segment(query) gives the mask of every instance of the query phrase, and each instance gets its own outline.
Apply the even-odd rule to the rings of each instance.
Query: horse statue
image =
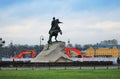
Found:
[[[63,22],[58,21],[60,20],[59,19],[55,19],[55,17],[53,17],[53,20],[51,24],[51,29],[49,31],[49,37],[48,44],[51,44],[52,42],[52,37],[55,36],[55,39],[57,43],[57,37],[59,32],[62,36],[62,32],[58,24]]]

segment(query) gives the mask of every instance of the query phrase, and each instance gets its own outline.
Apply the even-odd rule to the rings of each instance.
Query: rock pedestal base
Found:
[[[53,42],[55,43],[45,45],[43,50],[35,57],[37,58],[35,58],[30,62],[71,62],[71,61],[67,55],[66,54],[64,50],[65,46],[65,42]]]

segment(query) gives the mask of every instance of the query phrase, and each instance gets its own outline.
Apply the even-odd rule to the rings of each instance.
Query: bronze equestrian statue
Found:
[[[60,20],[59,19],[55,19],[55,17],[53,17],[53,21],[51,23],[51,27],[49,31],[49,37],[48,44],[51,44],[52,42],[52,37],[55,36],[55,39],[57,43],[57,37],[59,32],[62,36],[62,32],[58,24],[63,22],[58,21]]]

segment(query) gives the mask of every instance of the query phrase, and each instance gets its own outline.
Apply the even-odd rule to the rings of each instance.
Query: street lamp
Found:
[[[1,51],[2,47],[5,43],[6,42],[1,39],[3,38],[0,38],[0,62],[2,59],[2,55]]]
[[[40,38],[40,52],[42,47],[41,43],[44,39],[43,35],[41,35]]]

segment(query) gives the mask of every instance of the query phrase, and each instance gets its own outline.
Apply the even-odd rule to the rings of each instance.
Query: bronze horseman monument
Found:
[[[65,49],[64,51],[65,46],[65,42],[59,41],[58,42],[57,37],[59,32],[62,36],[62,31],[59,26],[59,23],[63,23],[58,20],[60,19],[55,19],[55,17],[53,17],[53,19],[51,23],[51,27],[49,31],[49,35],[48,44],[45,45],[43,50],[30,62],[70,62],[71,61],[67,55],[65,53]],[[55,42],[52,42],[52,38],[54,35],[55,39]]]
[[[55,17],[53,17],[53,21],[51,23],[51,29],[49,31],[49,37],[48,44],[51,44],[52,42],[52,40],[51,40],[54,35],[55,37],[56,43],[57,41],[57,37],[59,32],[62,36],[62,32],[58,24],[63,22],[58,21],[60,20],[59,19],[55,19]]]

